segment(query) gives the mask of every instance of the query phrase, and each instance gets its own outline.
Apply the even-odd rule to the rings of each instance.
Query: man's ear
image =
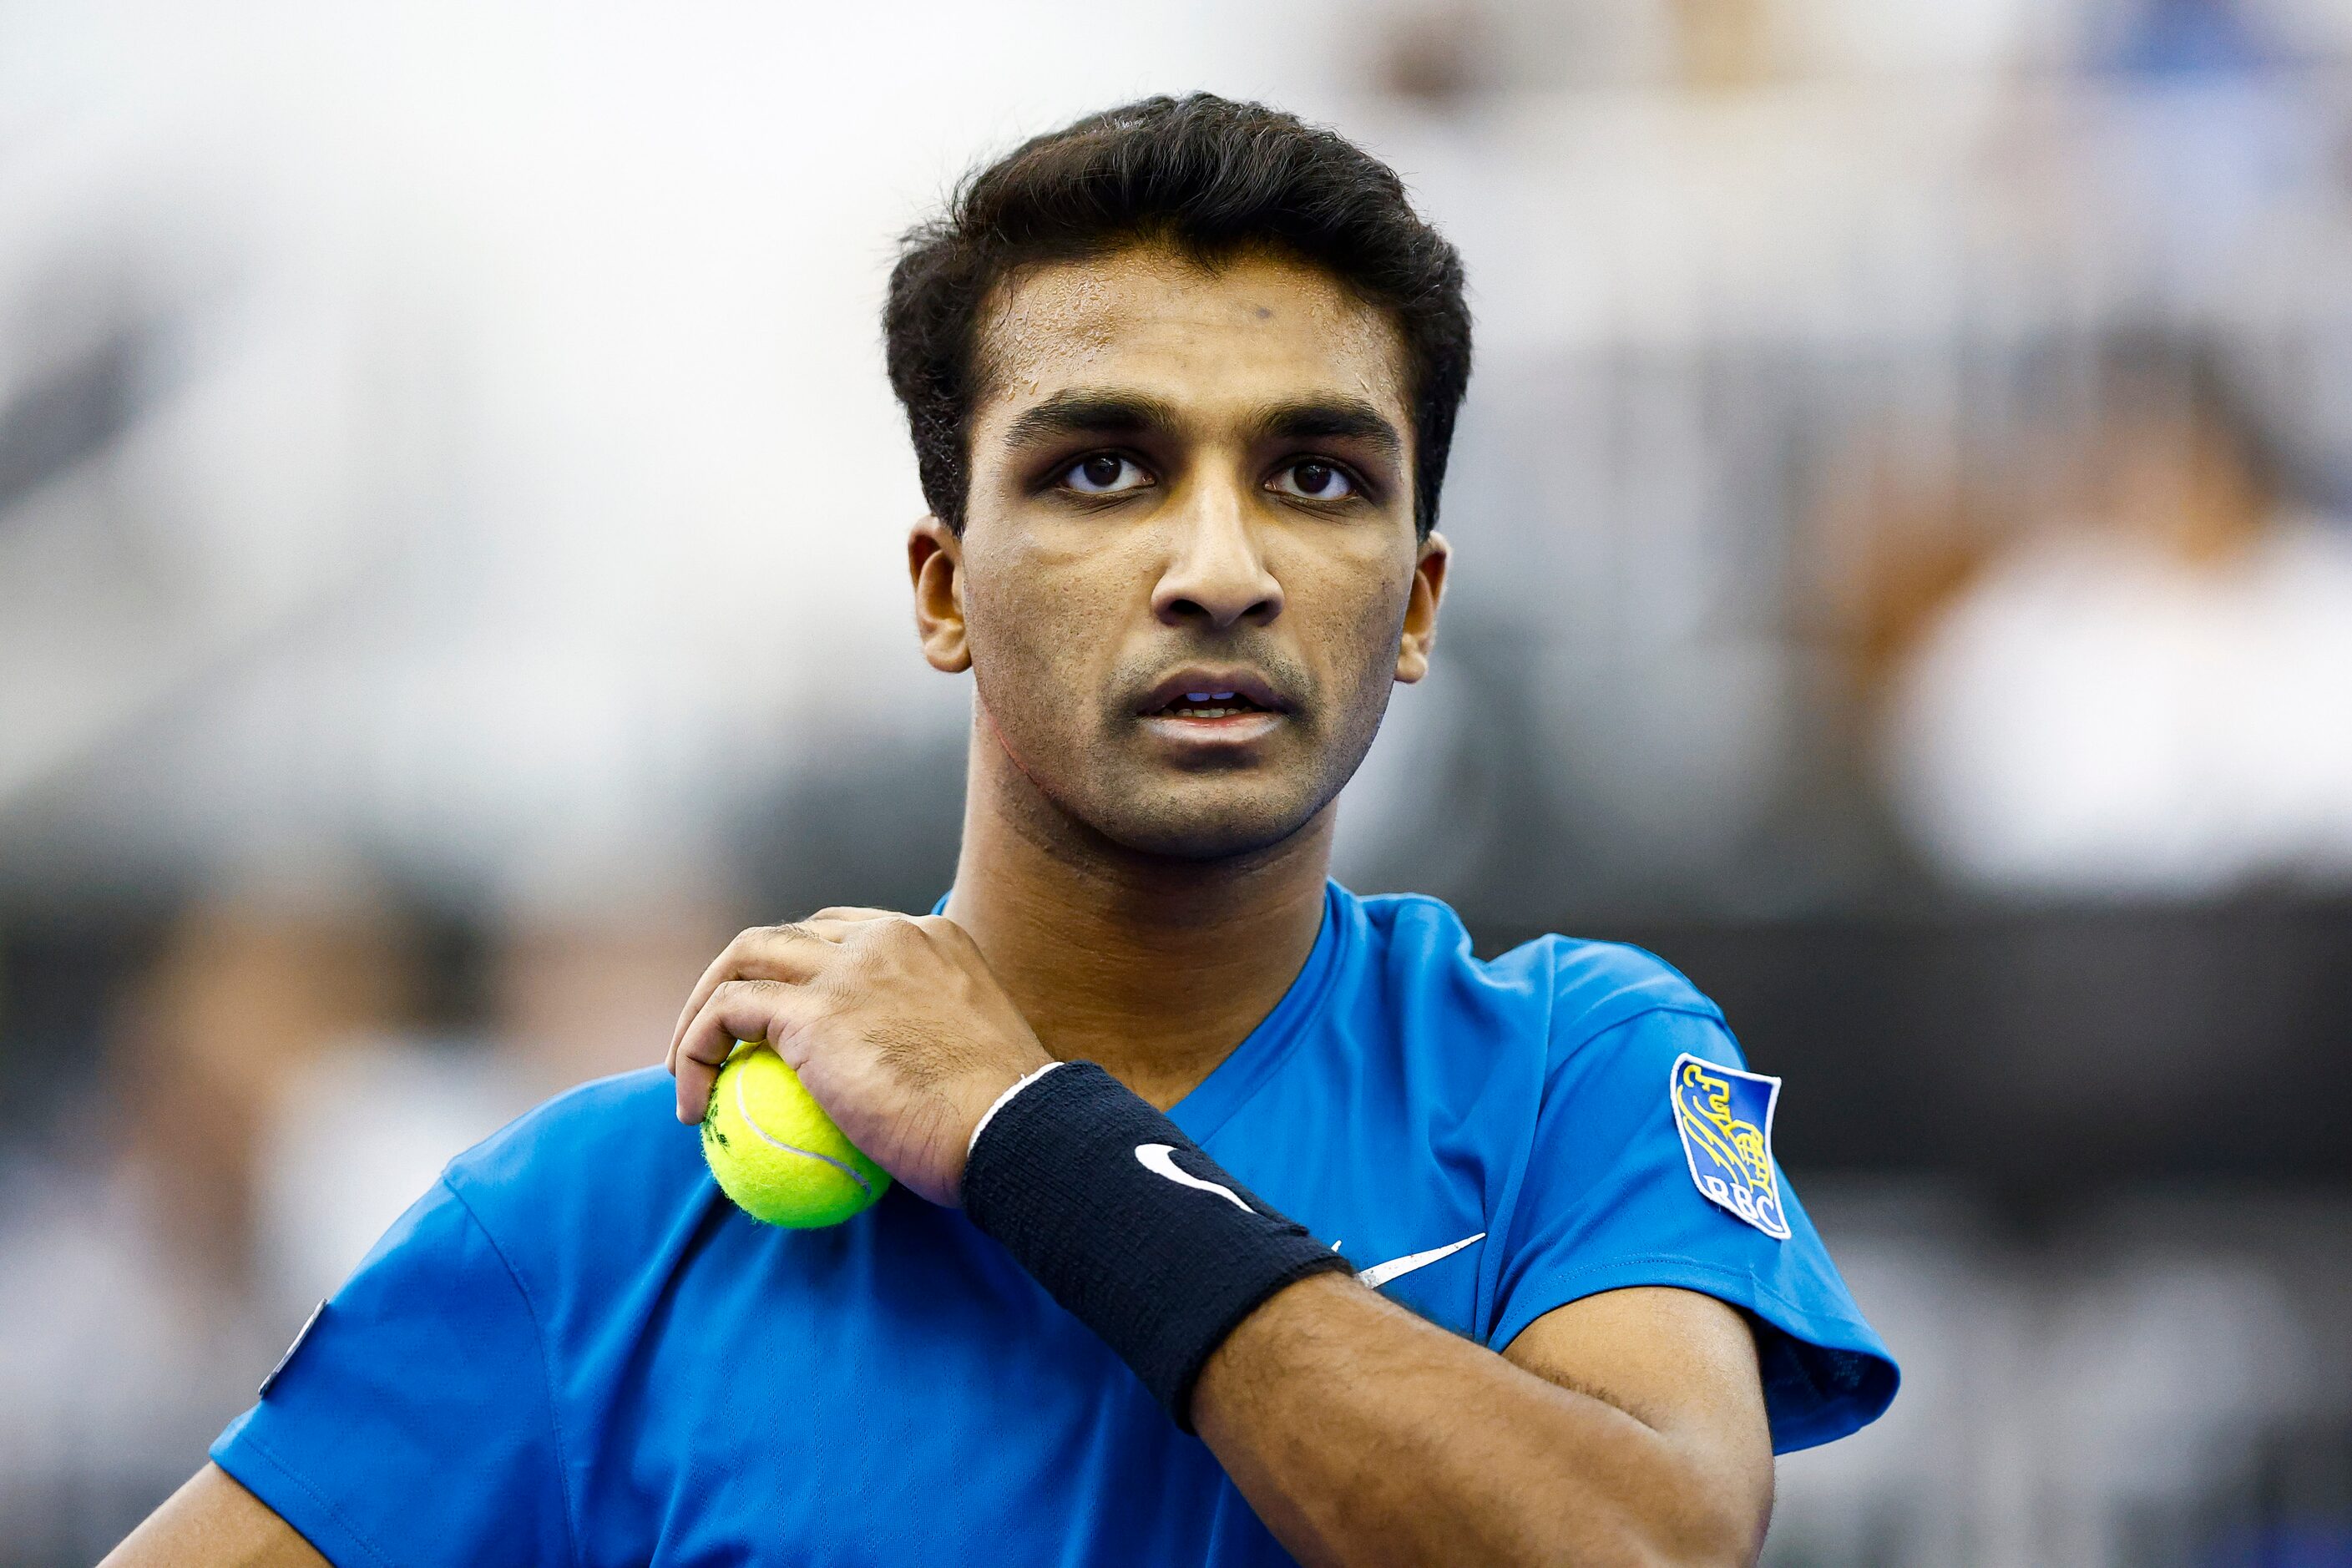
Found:
[[[1408,600],[1394,678],[1398,683],[1414,683],[1425,677],[1434,639],[1438,612],[1450,560],[1450,545],[1442,534],[1433,531],[1420,545]]]
[[[971,661],[962,605],[961,539],[936,517],[926,515],[914,525],[908,541],[908,559],[913,592],[915,619],[924,656],[936,670],[958,674],[970,668]]]

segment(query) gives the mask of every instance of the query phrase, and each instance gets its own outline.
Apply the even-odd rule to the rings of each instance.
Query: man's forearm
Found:
[[[1617,1289],[1553,1309],[1522,1330],[1505,1358],[1418,1319],[1352,1279],[1339,1257],[1241,1185],[1174,1124],[1098,1067],[1080,1062],[1033,1075],[1002,1096],[971,1142],[961,1191],[969,1215],[1124,1359],[1175,1421],[1202,1436],[1270,1527],[1309,1563],[1733,1564],[1753,1558],[1769,1507],[1771,1462],[1753,1338],[1737,1311],[1708,1297],[1666,1288]]]
[[[1192,1404],[1195,1426],[1262,1517],[1293,1552],[1308,1563],[1747,1563],[1760,1546],[1762,1521],[1747,1478],[1710,1476],[1704,1458],[1605,1400],[1560,1386],[1424,1321],[1344,1277],[1318,1276],[1286,1289],[1242,1322],[1206,1363]]]

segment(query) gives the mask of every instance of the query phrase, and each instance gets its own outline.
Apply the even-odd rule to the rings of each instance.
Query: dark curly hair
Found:
[[[1260,248],[1287,253],[1327,272],[1396,321],[1406,350],[1414,426],[1416,529],[1424,536],[1434,523],[1446,458],[1471,363],[1471,324],[1460,258],[1454,247],[1416,215],[1396,174],[1341,137],[1271,108],[1199,93],[1180,100],[1159,96],[1102,112],[1033,140],[961,182],[944,214],[908,233],[891,277],[884,314],[888,375],[908,416],[926,501],[939,519],[961,531],[967,496],[969,426],[982,378],[975,363],[978,321],[992,291],[1020,268],[1099,257],[1139,243],[1164,244],[1205,261]]]

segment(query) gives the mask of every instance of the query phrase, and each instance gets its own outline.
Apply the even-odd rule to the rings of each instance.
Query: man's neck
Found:
[[[971,934],[1046,1048],[1058,1058],[1096,1060],[1155,1105],[1167,1109],[1206,1077],[1276,1005],[1304,965],[1320,931],[1333,813],[1328,807],[1279,845],[1229,860],[1200,861],[1142,855],[1114,845],[1068,817],[1014,767],[982,726],[971,749],[962,844],[948,914]]]

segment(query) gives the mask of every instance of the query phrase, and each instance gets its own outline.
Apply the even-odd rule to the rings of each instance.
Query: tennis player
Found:
[[[1451,556],[1432,523],[1471,347],[1460,262],[1385,167],[1339,137],[1268,109],[1204,96],[1133,103],[1031,142],[965,184],[945,216],[909,236],[887,293],[887,351],[930,509],[908,542],[916,625],[929,663],[975,677],[966,818],[954,889],[928,914],[840,910],[736,938],[688,999],[667,1064],[568,1092],[457,1159],[329,1301],[194,1479],[117,1552],[121,1563],[572,1564],[1749,1563],[1770,1514],[1773,1454],[1847,1435],[1885,1408],[1897,1377],[1771,1157],[1775,1079],[1749,1074],[1717,1008],[1654,956],[1552,936],[1481,963],[1452,911],[1426,897],[1359,898],[1327,879],[1336,797],[1370,744],[1392,686],[1424,675]],[[898,1179],[876,1208],[830,1230],[773,1230],[734,1210],[705,1171],[696,1131],[717,1066],[736,1038],[772,1041],[849,1135]]]

